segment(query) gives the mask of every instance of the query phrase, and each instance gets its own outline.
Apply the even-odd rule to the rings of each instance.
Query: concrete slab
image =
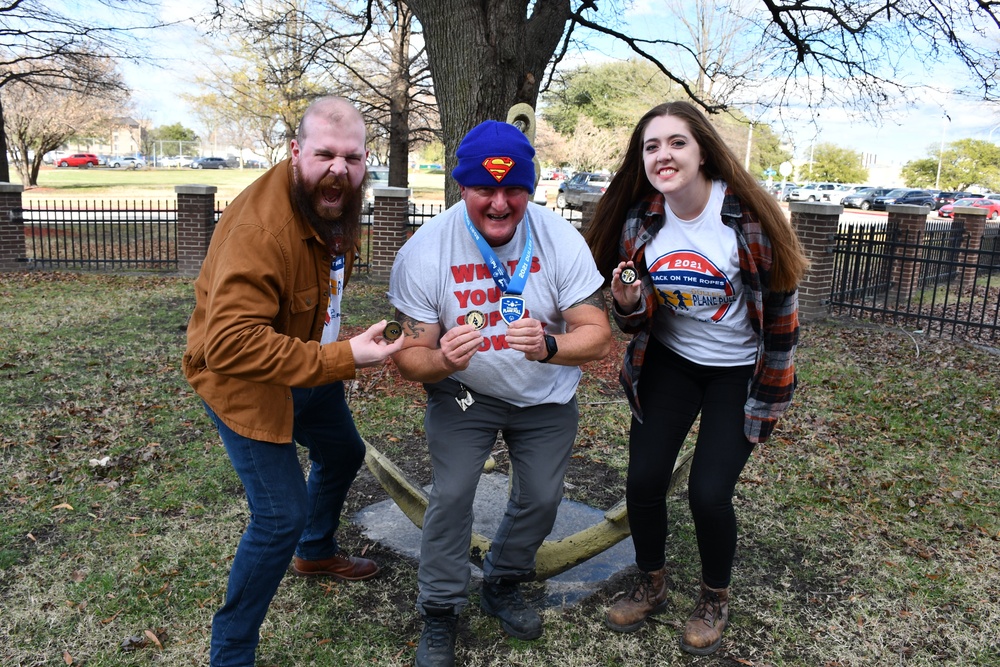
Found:
[[[586,598],[611,576],[634,563],[634,553],[630,539],[626,539],[598,556],[544,582],[545,596],[543,600],[532,600],[537,606],[558,607],[573,605]],[[419,560],[420,544],[420,531],[399,509],[391,499],[361,509],[352,521],[361,526],[366,536],[406,556]],[[505,509],[508,496],[508,477],[499,473],[489,473],[481,477],[474,503],[474,531],[491,538],[495,534]],[[564,498],[560,505],[554,527],[548,539],[560,539],[601,521],[606,508],[596,509]],[[470,563],[473,579],[482,579],[482,571]]]

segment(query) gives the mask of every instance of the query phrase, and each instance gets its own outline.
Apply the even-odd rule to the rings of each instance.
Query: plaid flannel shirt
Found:
[[[769,274],[772,261],[771,244],[758,220],[743,208],[738,198],[727,188],[722,209],[722,221],[736,232],[740,267],[750,321],[757,338],[755,371],[749,386],[745,407],[744,433],[750,442],[759,443],[767,440],[780,416],[791,402],[795,387],[794,353],[798,340],[798,308],[797,291],[779,293],[769,290]],[[644,417],[638,399],[638,384],[653,323],[653,315],[658,303],[653,283],[644,260],[645,247],[664,224],[665,212],[663,194],[655,193],[631,208],[624,223],[619,249],[620,261],[632,260],[641,278],[641,296],[636,311],[625,314],[615,302],[613,315],[621,331],[634,335],[626,350],[620,378],[634,416],[641,422]]]

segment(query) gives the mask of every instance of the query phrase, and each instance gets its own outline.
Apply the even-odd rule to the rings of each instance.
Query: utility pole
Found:
[[[951,121],[951,119],[945,111],[942,123],[942,134],[939,151],[939,156],[935,186],[935,189],[940,189],[940,179],[943,157],[943,148],[945,139],[946,123],[943,120]]]

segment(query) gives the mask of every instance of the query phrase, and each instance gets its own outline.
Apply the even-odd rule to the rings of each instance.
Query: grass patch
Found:
[[[87,169],[44,167],[39,173],[38,188],[26,190],[23,196],[25,201],[68,200],[72,201],[95,200],[115,201],[126,200],[140,206],[147,202],[168,201],[176,197],[174,187],[178,185],[209,185],[217,187],[216,200],[224,203],[232,200],[251,183],[265,172],[260,169],[236,169],[208,170],[184,168],[127,170],[102,167]],[[409,173],[409,185],[414,200],[444,201],[444,175]]]
[[[770,442],[756,449],[735,496],[741,532],[733,585],[733,623],[717,656],[695,660],[677,649],[679,632],[692,604],[700,569],[684,491],[669,500],[672,521],[667,551],[670,607],[634,635],[618,635],[603,627],[603,613],[625,586],[618,577],[577,607],[544,609],[545,633],[536,643],[511,640],[478,610],[476,589],[460,624],[459,662],[467,666],[556,664],[589,665],[995,665],[1000,659],[1000,573],[1000,498],[998,368],[996,351],[843,321],[805,327],[798,358],[800,383],[795,403]],[[227,568],[248,515],[241,487],[207,418],[179,372],[185,324],[194,302],[190,281],[178,278],[29,273],[0,275],[0,366],[4,395],[0,405],[0,470],[4,471],[0,501],[0,664],[100,666],[206,664],[211,617],[224,596]],[[385,573],[373,581],[347,585],[287,578],[280,587],[263,630],[258,663],[277,666],[410,665],[420,628],[414,609],[417,567],[344,524],[345,547],[378,559]],[[622,496],[627,452],[628,411],[617,385],[617,365],[625,339],[618,335],[612,360],[588,365],[580,391],[581,423],[567,494],[600,507]],[[429,477],[422,437],[423,393],[390,367],[364,370],[349,387],[351,405],[363,435],[412,475]],[[349,333],[390,315],[383,285],[358,275],[349,285],[344,330]],[[385,497],[365,470],[348,499],[348,514]]]

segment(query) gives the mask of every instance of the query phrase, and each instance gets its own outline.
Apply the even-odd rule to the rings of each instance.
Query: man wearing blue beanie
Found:
[[[514,125],[488,120],[472,129],[457,148],[458,165],[451,174],[460,186],[462,200],[419,228],[398,254],[391,273],[389,295],[405,334],[403,349],[393,357],[404,378],[423,383],[428,394],[424,425],[433,468],[433,483],[423,524],[417,606],[425,624],[416,653],[415,667],[449,667],[455,664],[456,623],[468,600],[470,578],[469,551],[473,519],[473,499],[483,467],[494,448],[507,447],[513,481],[504,517],[484,559],[480,609],[498,618],[507,634],[529,641],[542,635],[541,617],[522,597],[518,583],[534,579],[535,554],[554,524],[577,427],[576,391],[583,363],[607,356],[612,336],[601,287],[604,282],[579,231],[556,213],[528,201],[535,184],[534,151],[526,136]]]

